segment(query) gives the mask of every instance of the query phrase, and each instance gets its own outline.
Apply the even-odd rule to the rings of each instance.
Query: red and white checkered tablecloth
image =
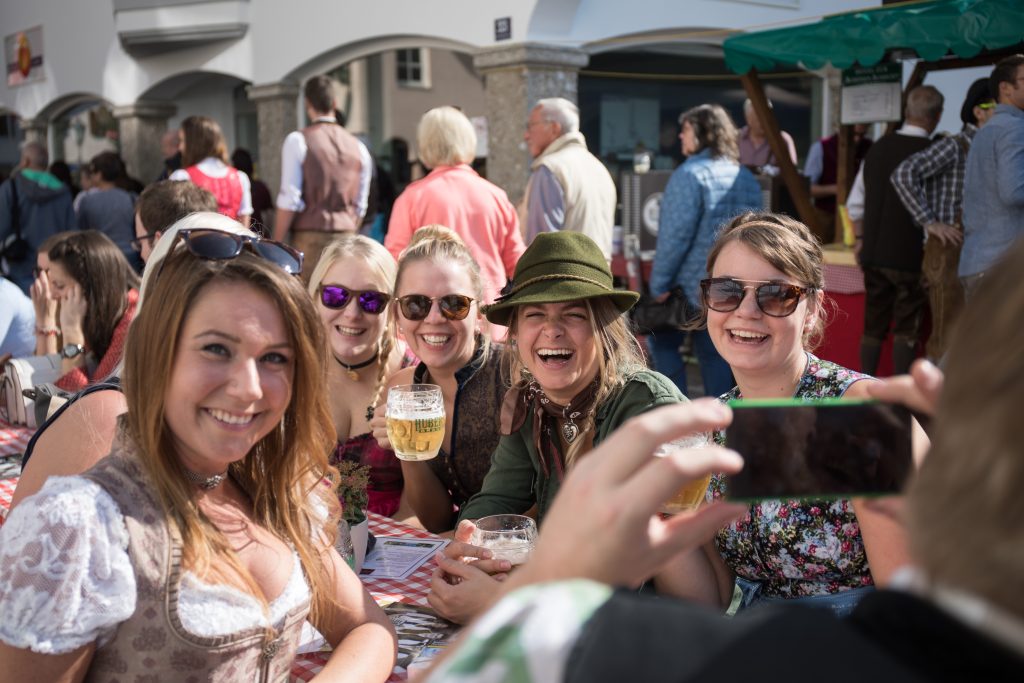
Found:
[[[429,591],[431,574],[435,565],[431,560],[417,569],[408,579],[399,580],[364,578],[363,584],[379,604],[399,602],[427,607],[426,597]],[[429,539],[437,538],[430,533],[373,513],[369,513],[369,529],[376,537],[391,536],[405,536]],[[326,664],[329,653],[318,653],[300,654],[292,665],[291,681],[310,681]],[[394,682],[407,681],[407,673],[402,669],[397,668],[388,680]]]
[[[12,426],[0,419],[0,457],[23,453],[27,447],[29,441],[33,434],[33,430],[28,428]]]
[[[11,478],[0,479],[0,524],[1,526],[9,511],[14,491],[20,478],[16,477]]]

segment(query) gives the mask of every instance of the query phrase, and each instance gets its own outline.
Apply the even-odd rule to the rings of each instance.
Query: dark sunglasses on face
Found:
[[[420,321],[426,318],[429,314],[434,301],[438,302],[441,314],[448,320],[464,320],[469,312],[474,299],[465,295],[453,294],[435,298],[431,298],[424,295],[413,294],[404,296],[398,299],[401,311],[405,318],[412,321]]]
[[[814,289],[790,284],[768,281],[739,280],[725,277],[704,279],[700,283],[704,304],[711,310],[724,313],[735,311],[741,304],[746,294],[746,289],[754,289],[756,304],[763,313],[772,317],[787,317],[795,311],[802,297]]]
[[[368,314],[377,315],[383,313],[390,299],[389,294],[373,290],[358,290],[350,289],[340,285],[319,285],[320,301],[326,308],[339,310],[344,308],[354,299],[362,311]]]
[[[213,229],[179,229],[174,240],[182,239],[190,253],[199,258],[210,260],[230,260],[238,257],[246,245],[258,256],[279,266],[291,275],[299,275],[302,268],[303,254],[289,246],[282,243],[248,235],[232,233]],[[166,259],[160,263],[162,268]]]

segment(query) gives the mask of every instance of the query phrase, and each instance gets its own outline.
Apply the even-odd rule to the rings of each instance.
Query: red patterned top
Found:
[[[227,174],[223,177],[212,177],[202,172],[196,164],[185,169],[194,184],[210,191],[216,198],[218,205],[218,212],[234,219],[238,218],[243,196],[243,188],[237,170],[231,167],[227,167]]]
[[[137,290],[131,288],[127,295],[127,304],[124,312],[114,331],[107,349],[91,378],[87,374],[84,367],[74,368],[57,380],[56,384],[59,388],[69,391],[76,391],[105,378],[111,373],[122,359],[124,347],[130,324],[135,315],[139,294]]]

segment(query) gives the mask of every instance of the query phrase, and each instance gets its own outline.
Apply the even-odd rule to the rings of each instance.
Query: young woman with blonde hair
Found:
[[[444,397],[446,417],[444,440],[437,458],[419,462],[402,461],[405,497],[425,529],[438,533],[453,529],[459,509],[480,489],[491,463],[491,455],[498,442],[498,413],[504,388],[500,375],[501,357],[481,332],[480,302],[484,292],[479,267],[461,239],[453,231],[440,225],[421,228],[399,259],[395,287],[396,300],[390,316],[411,351],[420,361],[417,366],[404,369],[392,376],[387,386],[428,383],[440,386]],[[385,407],[380,405],[371,425],[381,447],[390,448],[385,421]]]
[[[328,397],[337,437],[337,446],[332,457],[332,464],[347,460],[370,466],[370,477],[368,510],[374,513],[402,518],[410,516],[412,510],[400,509],[403,486],[402,468],[393,451],[377,444],[369,425],[374,409],[385,397],[387,380],[404,366],[404,344],[397,341],[388,324],[388,309],[396,305],[392,299],[397,264],[384,247],[366,236],[345,235],[330,243],[324,250],[311,275],[308,290],[315,300],[333,362],[328,362]]]

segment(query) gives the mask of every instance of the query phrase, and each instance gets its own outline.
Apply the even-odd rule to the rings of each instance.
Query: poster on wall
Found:
[[[860,123],[868,123],[898,121],[901,117],[902,92],[901,88],[902,68],[899,63],[882,63],[871,67],[855,67],[844,70],[842,76],[842,94],[841,123],[845,125]]]
[[[42,27],[39,26],[4,37],[4,46],[8,87],[23,85],[44,80],[45,76],[43,68],[43,48]]]

